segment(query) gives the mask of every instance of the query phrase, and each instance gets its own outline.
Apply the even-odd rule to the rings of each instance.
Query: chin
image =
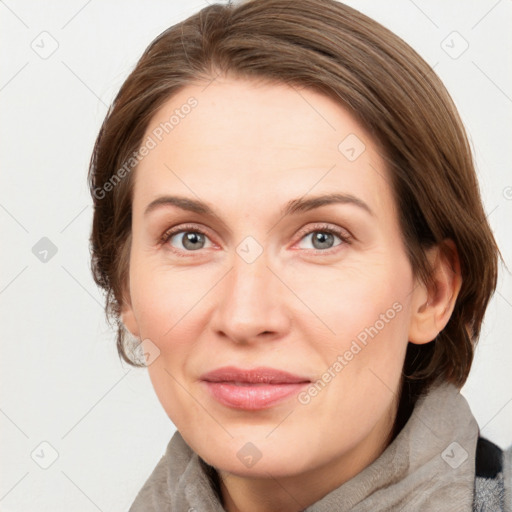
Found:
[[[265,439],[265,435],[259,436],[247,434],[237,436],[232,439],[227,439],[221,443],[204,445],[200,442],[192,448],[203,460],[218,470],[227,472],[241,477],[268,478],[269,476],[282,478],[294,475],[311,468],[314,461],[308,459],[307,450],[301,453],[300,446],[303,450],[308,447],[307,442],[293,443],[285,443],[286,436],[276,437],[276,440]]]

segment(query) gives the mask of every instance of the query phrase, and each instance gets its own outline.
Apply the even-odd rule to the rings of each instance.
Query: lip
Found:
[[[305,386],[311,383],[310,379],[283,371],[266,367],[260,367],[252,369],[242,369],[234,367],[222,367],[202,375],[200,379],[206,386],[208,390],[215,399],[225,406],[238,409],[253,410],[265,409],[283,401],[297,393]]]

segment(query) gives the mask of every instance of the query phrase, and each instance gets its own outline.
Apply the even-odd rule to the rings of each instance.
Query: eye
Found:
[[[334,228],[330,226],[317,226],[312,230],[310,229],[301,239],[301,243],[305,240],[309,240],[309,243],[313,245],[312,250],[323,252],[327,252],[331,249],[333,249],[341,245],[350,243],[350,238],[348,234],[340,229]],[[300,249],[309,249],[311,248],[298,245]],[[336,238],[340,242],[336,243]]]
[[[201,230],[194,226],[186,227],[188,226],[182,226],[178,229],[168,231],[162,236],[161,243],[164,244],[168,244],[179,252],[192,252],[212,246],[211,242],[206,234]],[[211,245],[206,244],[209,242]]]

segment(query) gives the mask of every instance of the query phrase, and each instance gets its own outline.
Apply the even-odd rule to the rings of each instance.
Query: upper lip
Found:
[[[222,367],[206,373],[201,376],[201,380],[212,382],[229,382],[275,384],[286,384],[310,382],[310,379],[302,376],[294,375],[288,372],[267,367],[261,367],[250,369],[244,369],[230,366],[228,367]]]

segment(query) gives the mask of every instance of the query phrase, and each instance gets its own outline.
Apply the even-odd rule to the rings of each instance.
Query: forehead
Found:
[[[376,143],[350,113],[334,100],[313,90],[280,84],[271,84],[231,78],[218,78],[212,82],[186,86],[163,105],[150,121],[144,139],[153,138],[155,146],[139,164],[136,173],[134,202],[148,202],[159,193],[177,191],[202,197],[212,202],[226,202],[226,194],[241,206],[249,199],[268,203],[270,196],[281,204],[290,198],[300,197],[309,192],[316,194],[341,191],[359,196],[377,210],[393,208],[388,176]]]

